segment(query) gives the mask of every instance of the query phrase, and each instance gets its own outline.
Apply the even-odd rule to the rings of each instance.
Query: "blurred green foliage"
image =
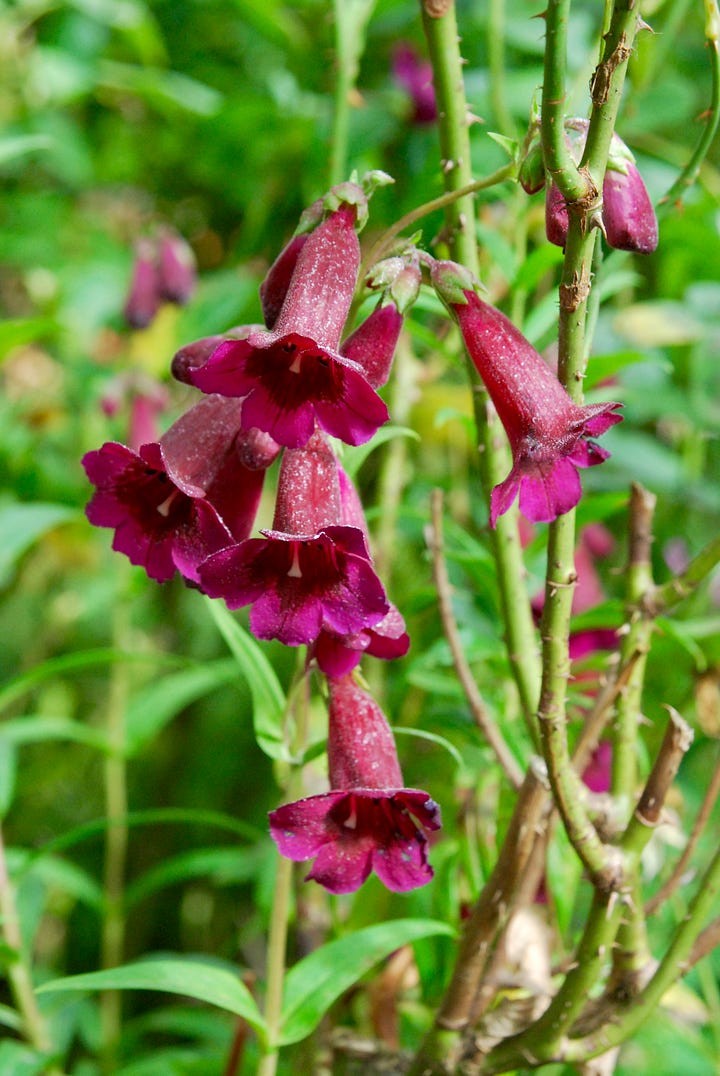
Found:
[[[164,382],[170,393],[165,425],[189,403],[190,390],[169,384],[168,362],[181,342],[261,318],[256,286],[305,207],[327,188],[335,77],[332,9],[324,0],[6,0],[0,6],[0,314],[0,633],[5,733],[0,727],[0,808],[27,946],[32,947],[38,981],[99,968],[108,711],[119,705],[140,732],[127,761],[129,828],[126,959],[156,951],[210,954],[261,978],[275,863],[265,821],[279,794],[271,761],[255,744],[252,695],[200,596],[177,582],[158,587],[110,551],[109,532],[92,532],[81,513],[89,491],[78,460],[105,440],[127,439],[128,408],[106,416],[100,404],[128,369]],[[394,724],[443,738],[398,738],[408,785],[427,788],[442,804],[446,829],[433,850],[434,884],[401,898],[370,879],[357,899],[326,899],[308,886],[298,889],[296,953],[389,918],[426,917],[456,925],[491,866],[508,810],[491,755],[473,724],[442,638],[424,536],[431,487],[445,488],[447,552],[462,639],[491,711],[520,758],[529,748],[507,669],[498,599],[473,451],[471,411],[457,356],[458,342],[429,300],[418,304],[400,348],[398,388],[387,389],[395,419],[420,435],[381,444],[358,471],[391,595],[407,619],[413,643],[409,657],[370,675]],[[625,422],[606,437],[613,459],[585,478],[580,520],[603,519],[617,541],[602,570],[608,626],[620,626],[628,483],[638,480],[658,494],[654,566],[658,582],[717,533],[720,525],[720,213],[717,145],[696,186],[662,218],[660,250],[645,260],[610,254],[588,383],[625,402]],[[417,5],[409,0],[377,0],[350,117],[349,169],[383,168],[397,181],[373,197],[368,239],[441,191],[436,128],[410,124],[410,102],[391,78],[392,49],[402,39],[423,50]],[[656,835],[647,876],[665,876],[716,762],[720,732],[720,576],[716,575],[657,632],[648,670],[646,747],[655,747],[663,704],[675,705],[697,729],[673,805],[679,822]],[[710,95],[700,7],[659,0],[644,14],[658,34],[643,34],[633,60],[619,130],[635,152],[653,197],[660,198],[688,157]],[[539,346],[552,344],[559,253],[544,242],[543,204],[505,183],[478,198],[483,279],[498,305],[520,294],[514,314]],[[236,1025],[225,1013],[172,1003],[163,995],[132,994],[118,1057],[120,1075],[223,1073]],[[718,1055],[719,999],[716,958],[667,999],[676,1033],[661,1012],[622,1054],[619,1072],[708,1073]],[[130,334],[121,321],[135,239],[158,220],[172,224],[193,243],[200,271],[199,293],[186,310],[165,307],[150,330]],[[479,177],[505,163],[495,130],[484,5],[460,2],[468,96],[479,122],[473,127],[473,164]],[[505,104],[521,138],[542,73],[540,5],[522,0],[507,9]],[[95,996],[47,995],[42,1005],[68,1074],[100,1073],[103,1045]],[[398,1016],[404,1045],[415,1044],[450,967],[449,939],[429,936],[414,946],[418,973]],[[574,87],[568,111],[584,114],[597,37],[598,4],[573,3],[569,63]],[[0,1072],[44,1072],[35,1052],[20,1043],[8,993],[0,995]],[[552,864],[559,928],[571,932],[584,884],[560,847]],[[338,1021],[368,1033],[377,1017],[370,994],[358,990],[337,1003]],[[541,590],[545,536],[540,527],[527,549],[531,593]],[[295,656],[274,643],[262,647],[284,688],[291,682]],[[382,500],[389,467],[403,474],[401,498],[389,508]],[[301,1046],[280,1065],[283,1072],[308,1071]],[[443,222],[436,214],[423,221],[424,242],[434,243]],[[657,939],[667,938],[673,920],[661,909]],[[311,764],[308,785],[323,782],[320,759]],[[243,1072],[257,1063],[251,1039]],[[712,846],[716,809],[703,845]]]

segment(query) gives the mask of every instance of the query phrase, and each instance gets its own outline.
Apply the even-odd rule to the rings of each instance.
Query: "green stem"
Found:
[[[705,126],[695,149],[685,167],[662,200],[662,204],[673,205],[697,179],[700,169],[713,141],[720,122],[720,11],[716,0],[705,0],[706,16],[706,25],[705,32],[711,59],[711,76],[712,80],[711,101],[706,114]]]
[[[366,25],[376,0],[334,0],[335,50],[337,74],[330,160],[330,186],[338,184],[346,178],[348,156],[351,96],[355,86],[361,57],[364,46]]]
[[[124,959],[125,931],[124,890],[128,839],[128,822],[126,739],[125,719],[129,688],[128,666],[121,660],[112,665],[106,715],[106,727],[109,750],[104,762],[105,809],[107,821],[103,874],[104,914],[101,937],[101,966],[103,970],[118,966]],[[122,1022],[122,993],[117,990],[106,990],[100,996],[100,1016],[103,1048],[102,1061],[103,1071],[111,1073],[117,1070],[117,1045],[120,1038]],[[129,626],[128,606],[124,593],[128,575],[121,564],[119,592],[113,619],[113,647],[120,651],[127,649]]]
[[[588,181],[581,176],[571,154],[565,138],[564,119],[565,120],[567,31],[570,4],[570,0],[550,0],[545,13],[546,33],[541,120],[541,131],[545,164],[552,177],[567,200],[580,199],[588,194]]]
[[[279,1055],[277,1043],[281,1026],[282,1001],[289,918],[291,902],[293,870],[293,862],[278,855],[278,860],[268,941],[266,990],[264,1015],[268,1033],[268,1051],[260,1060],[257,1071],[257,1076],[272,1076],[276,1073]],[[291,799],[293,794],[288,790]]]
[[[488,31],[487,38],[490,91],[490,100],[498,131],[509,138],[515,136],[516,126],[507,104],[506,84],[505,25],[505,0],[490,0],[488,12]]]
[[[651,617],[639,615],[637,611],[646,595],[652,592],[653,584],[651,566],[651,527],[656,498],[638,485],[632,486],[630,510],[630,546],[627,576],[626,611],[625,621],[629,631],[623,636],[620,660],[623,665],[633,653],[639,655],[624,691],[619,696],[616,704],[613,730],[612,794],[628,803],[633,795],[637,779],[636,766],[637,736],[646,661],[653,625]]]
[[[13,884],[9,876],[2,831],[0,828],[0,935],[6,948],[4,962],[9,988],[15,1006],[22,1022],[22,1028],[25,1039],[39,1053],[48,1053],[51,1049],[51,1042],[45,1022],[38,1006],[33,986],[30,959],[23,940]],[[58,1076],[61,1070],[54,1065],[46,1070],[47,1076]]]
[[[267,1048],[258,1065],[257,1076],[275,1076],[279,1058],[278,1041],[281,1029],[283,991],[286,962],[287,942],[292,896],[294,864],[291,860],[278,855],[278,861],[268,939],[264,1016],[267,1029]],[[299,648],[296,672],[296,690],[291,689],[288,697],[294,701],[295,715],[295,729],[290,753],[292,758],[302,758],[307,741],[310,712],[310,680],[305,668],[306,661],[305,648]],[[284,797],[289,803],[301,797],[303,788],[302,766],[292,765]]]
[[[692,560],[684,572],[662,585],[655,588],[646,598],[649,613],[656,616],[661,615],[689,596],[707,577],[720,561],[720,537],[716,537]]]
[[[479,262],[474,226],[474,204],[471,195],[459,195],[473,183],[469,135],[469,114],[465,96],[454,4],[450,3],[443,15],[434,18],[423,3],[423,22],[431,60],[438,103],[440,144],[446,190],[458,196],[446,208],[448,240],[454,258],[478,275]],[[534,721],[540,680],[540,667],[536,633],[524,580],[526,576],[517,523],[517,510],[513,509],[499,518],[492,533],[509,659],[520,698],[523,714],[531,734],[535,735]],[[510,470],[510,457],[507,441],[474,365],[468,358],[467,369],[473,393],[473,405],[479,440],[480,468],[486,495]]]

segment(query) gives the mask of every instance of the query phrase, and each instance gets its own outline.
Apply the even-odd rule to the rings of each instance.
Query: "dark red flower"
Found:
[[[263,531],[264,538],[250,539],[216,553],[203,564],[200,573],[204,589],[213,597],[223,597],[231,609],[251,604],[250,625],[255,636],[265,639],[276,638],[287,645],[312,644],[323,630],[341,636],[355,634],[380,622],[390,607],[381,584],[374,571],[362,530],[342,524],[337,462],[325,436],[317,430],[305,448],[285,451],[280,470],[273,530]]]
[[[316,859],[307,879],[313,879],[333,893],[353,892],[374,872],[390,890],[404,892],[429,882],[434,874],[427,860],[427,839],[425,832],[441,828],[439,806],[423,791],[402,787],[402,777],[392,733],[381,709],[350,675],[330,681],[330,706],[328,757],[331,791],[282,806],[270,814],[271,833],[281,853],[294,861]]]
[[[436,287],[457,319],[469,354],[481,376],[507,434],[513,451],[513,467],[507,478],[492,490],[490,522],[493,527],[498,517],[507,511],[519,493],[521,511],[531,522],[548,522],[574,508],[582,495],[578,469],[602,463],[610,454],[588,438],[600,435],[622,418],[614,412],[622,405],[616,402],[577,406],[539,354],[505,315],[480,299],[474,290],[458,284],[458,272],[464,280],[466,272],[453,263],[437,262],[431,270]]]
[[[126,554],[132,563],[143,566],[152,579],[168,581],[177,571],[195,583],[199,582],[198,565],[214,552],[248,536],[253,524],[264,477],[262,470],[251,469],[240,460],[237,437],[252,437],[239,432],[240,403],[212,397],[199,403],[174,424],[158,442],[142,445],[137,453],[121,444],[111,442],[85,455],[82,462],[89,479],[97,488],[85,511],[91,524],[114,528],[113,549]]]
[[[244,339],[223,342],[201,366],[187,370],[187,379],[202,391],[244,398],[243,426],[254,426],[271,434],[279,444],[293,449],[306,444],[316,425],[352,445],[366,442],[388,418],[387,407],[371,387],[358,364],[343,356],[337,349],[352,300],[359,266],[359,246],[355,230],[355,207],[344,203],[308,236],[299,252],[285,298],[271,331],[253,331]],[[274,302],[269,303],[269,317],[274,318]]]

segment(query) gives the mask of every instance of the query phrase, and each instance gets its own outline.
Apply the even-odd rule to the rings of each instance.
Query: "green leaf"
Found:
[[[333,1002],[375,964],[402,946],[419,939],[442,934],[452,937],[455,932],[448,924],[435,920],[413,919],[398,919],[369,927],[325,945],[300,961],[286,974],[279,1046],[301,1041],[315,1029]]]
[[[168,104],[173,112],[177,108],[199,115],[212,116],[218,111],[222,102],[222,95],[216,90],[186,75],[158,67],[140,66],[102,59],[99,66],[98,83],[111,89],[134,93],[160,109],[168,112]]]
[[[6,162],[35,151],[48,149],[52,145],[52,141],[48,136],[40,134],[9,136],[0,140],[0,166]]]
[[[58,328],[56,323],[46,318],[26,318],[24,319],[9,319],[0,322],[0,359],[4,358],[12,349],[37,340],[51,333]],[[0,141],[0,162],[2,159],[2,145]]]
[[[10,741],[0,738],[0,818],[4,818],[10,807],[14,797],[17,766],[17,752],[15,747]]]
[[[246,678],[253,700],[253,721],[256,739],[261,749],[270,757],[277,760],[289,761],[291,756],[284,741],[283,722],[286,706],[286,699],[279,681],[265,654],[254,638],[241,626],[219,602],[206,598],[207,606],[217,626]]]
[[[5,1076],[39,1076],[48,1071],[48,1058],[27,1047],[20,1042],[7,1040],[0,1043],[0,1072]]]
[[[199,665],[157,680],[134,696],[127,709],[126,722],[126,755],[133,758],[184,708],[210,692],[238,679],[236,662],[231,659]]]
[[[416,431],[405,427],[391,425],[380,428],[370,442],[356,446],[344,446],[342,453],[342,464],[344,469],[351,478],[355,477],[365,460],[372,452],[383,444],[402,436],[419,441],[420,437]]]
[[[103,896],[102,889],[91,875],[75,864],[58,856],[42,856],[32,861],[32,873],[41,879],[48,886],[54,887],[97,910],[101,910],[103,906]]]
[[[196,958],[159,956],[146,958],[141,961],[111,969],[57,979],[38,987],[38,994],[65,991],[126,990],[147,990],[177,994],[208,1003],[243,1018],[263,1037],[266,1033],[265,1023],[251,994],[234,971],[204,958]]]
[[[126,904],[128,908],[155,892],[165,887],[199,877],[208,877],[215,886],[219,886],[244,882],[256,876],[258,872],[266,866],[268,849],[274,853],[274,846],[267,842],[260,846],[251,848],[240,848],[236,846],[205,847],[182,853],[162,862],[148,871],[126,889]]]
[[[75,652],[49,659],[15,678],[0,693],[0,712],[8,706],[46,680],[82,669],[119,662],[146,662],[176,666],[187,665],[188,659],[161,653],[131,653],[112,648],[98,648],[92,650]]]
[[[446,750],[452,757],[461,773],[465,775],[466,769],[465,762],[457,748],[446,738],[431,732],[414,728],[410,728],[393,726],[392,730],[394,735],[406,735],[432,742]]]
[[[78,514],[77,510],[62,505],[46,503],[18,503],[5,503],[0,508],[0,587],[8,585],[11,580],[20,557],[45,533],[60,524],[76,518]]]
[[[91,746],[105,752],[109,751],[109,744],[104,732],[63,717],[25,715],[2,722],[0,726],[0,742],[15,746],[24,744],[50,742],[57,740],[66,740]]]

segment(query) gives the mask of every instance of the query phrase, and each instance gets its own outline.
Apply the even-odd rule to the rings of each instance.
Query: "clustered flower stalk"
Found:
[[[336,444],[366,444],[391,417],[379,390],[386,384],[405,315],[417,296],[423,275],[460,329],[475,392],[486,491],[511,659],[528,726],[539,734],[555,807],[597,891],[579,949],[580,964],[569,973],[545,1014],[522,1036],[490,1052],[487,1072],[520,1063],[527,1047],[538,1057],[554,1058],[598,975],[603,951],[616,937],[622,910],[616,898],[626,877],[637,880],[637,861],[653,823],[644,809],[656,793],[661,797],[686,745],[681,721],[671,728],[635,813],[618,842],[627,860],[605,845],[591,819],[580,774],[573,768],[566,729],[567,682],[572,658],[615,644],[607,632],[569,639],[576,566],[583,570],[586,607],[601,600],[593,565],[599,535],[586,532],[575,564],[574,510],[583,495],[579,471],[602,463],[610,454],[594,440],[621,420],[619,401],[584,403],[581,386],[588,349],[585,320],[596,231],[617,248],[648,254],[657,244],[657,223],[635,163],[613,131],[622,80],[638,17],[631,0],[614,4],[604,53],[593,83],[594,105],[590,122],[564,117],[564,55],[568,0],[550,0],[547,15],[546,75],[539,142],[528,138],[519,180],[528,192],[547,189],[547,238],[564,246],[557,375],[508,317],[483,299],[478,281],[468,123],[452,2],[422,5],[436,85],[418,122],[438,118],[447,195],[448,243],[456,260],[439,259],[399,241],[365,274],[358,235],[367,218],[369,188],[388,177],[338,184],[310,206],[259,287],[263,324],[242,326],[184,345],[171,364],[176,379],[204,394],[163,435],[130,446],[109,442],[82,460],[95,492],[86,510],[91,523],[114,530],[113,547],[159,583],[175,577],[233,609],[248,608],[250,629],[257,638],[305,648],[305,671],[316,671],[328,708],[328,791],[283,803],[269,814],[270,833],[286,861],[312,863],[306,877],[335,895],[355,892],[373,872],[390,891],[403,893],[430,882],[429,835],[440,829],[440,809],[426,792],[405,785],[389,721],[361,677],[363,658],[401,659],[411,645],[402,612],[392,604],[376,571],[363,506]],[[481,980],[532,857],[535,827],[547,820],[551,802],[537,771],[529,768],[495,869],[469,920],[456,968],[436,1022],[411,1071],[435,1074],[458,1053],[460,1034],[470,1021]],[[530,602],[524,587],[516,504],[530,524],[550,524],[546,587],[541,606],[542,683]],[[137,325],[148,317],[147,281],[163,277],[166,298],[183,301],[188,281],[164,239],[157,251],[141,249],[136,273]],[[628,768],[628,744],[621,738],[601,743],[584,774],[585,788],[600,794]],[[273,526],[255,533],[256,516],[267,470],[279,460]],[[397,53],[396,75],[418,102],[428,71],[414,56]],[[377,293],[377,305],[357,328],[351,320],[359,285]],[[643,669],[638,665],[632,697],[639,699]],[[634,718],[620,707],[624,737]],[[507,443],[496,442],[499,421]]]

